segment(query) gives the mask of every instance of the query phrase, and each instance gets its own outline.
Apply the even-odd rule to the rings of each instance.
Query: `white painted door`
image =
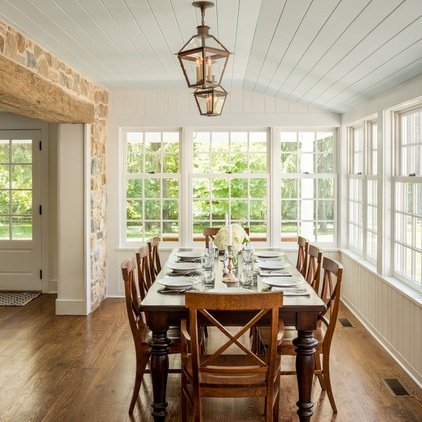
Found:
[[[41,130],[0,130],[0,290],[41,290],[41,259],[42,255],[41,230]]]

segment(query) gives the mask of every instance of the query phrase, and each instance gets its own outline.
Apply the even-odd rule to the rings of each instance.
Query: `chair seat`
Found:
[[[236,389],[256,387],[257,389],[255,396],[262,397],[266,395],[266,375],[263,371],[259,371],[259,367],[249,356],[229,355],[221,355],[215,362],[215,366],[211,365],[207,367],[210,372],[201,372],[199,375],[199,381],[201,388],[205,387],[218,389],[230,385],[231,388]],[[193,375],[191,356],[189,356],[182,359],[183,365],[187,372],[188,377],[192,379]],[[242,367],[242,371],[233,375],[234,365]],[[204,362],[211,356],[209,355],[202,355],[200,361]],[[269,356],[260,356],[263,361],[267,361]],[[217,391],[215,397],[222,397],[222,393]],[[278,355],[276,365],[280,364],[280,358]],[[228,367],[226,372],[220,367]],[[250,397],[250,390],[248,393],[245,397]],[[223,396],[229,397],[226,392]],[[248,367],[251,372],[246,372]]]

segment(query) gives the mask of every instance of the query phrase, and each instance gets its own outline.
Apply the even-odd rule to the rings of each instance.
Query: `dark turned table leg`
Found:
[[[315,362],[314,359],[315,347],[318,343],[316,339],[313,338],[313,331],[298,331],[298,337],[292,341],[296,348],[296,367],[299,395],[299,400],[297,403],[298,409],[297,413],[301,422],[310,422],[313,413],[311,409],[313,406],[311,399],[312,385]]]
[[[164,422],[167,414],[167,408],[168,404],[166,400],[166,392],[168,375],[169,363],[168,355],[169,349],[169,345],[171,341],[167,336],[167,330],[161,330],[159,331],[153,331],[151,339],[149,343],[151,347],[151,357],[150,362],[153,391],[153,402],[151,405],[153,409],[152,415],[155,422]]]

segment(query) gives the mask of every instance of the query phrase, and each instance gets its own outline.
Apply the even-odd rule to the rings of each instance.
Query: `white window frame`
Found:
[[[410,145],[402,143],[402,117],[417,112],[421,114],[419,125],[419,132],[422,132],[422,103],[418,105],[406,108],[398,109],[394,111],[394,171],[392,183],[393,194],[392,197],[392,220],[393,224],[392,237],[392,251],[393,259],[392,272],[394,277],[420,292],[422,292],[421,270],[422,266],[422,251],[417,246],[417,237],[422,235],[417,233],[418,221],[421,225],[422,216],[418,214],[416,208],[418,204],[415,197],[415,188],[422,185],[422,174],[418,174],[411,168],[403,169],[404,152]],[[412,209],[409,209],[409,197],[405,198],[405,189],[400,187],[406,185],[415,187],[412,190]],[[405,236],[402,231],[402,226],[406,220],[410,222],[411,230],[409,237]],[[408,259],[408,254],[411,254],[410,277],[407,272],[406,263]],[[419,145],[419,151],[416,152],[418,155],[422,148],[422,135],[419,134],[420,138],[419,142],[411,145]],[[410,158],[414,158],[415,152],[410,154]]]
[[[376,116],[370,116],[360,121],[348,126],[348,197],[349,201],[348,214],[348,245],[351,250],[375,266],[377,262],[378,226],[377,200],[378,196],[377,156],[378,152],[376,135],[377,136],[378,125]],[[370,185],[376,189],[371,201],[369,194],[372,190]],[[371,217],[374,221],[371,229],[370,225]],[[374,239],[371,244],[369,240],[370,236]],[[371,245],[376,247],[371,249]],[[356,145],[357,141],[360,145]]]

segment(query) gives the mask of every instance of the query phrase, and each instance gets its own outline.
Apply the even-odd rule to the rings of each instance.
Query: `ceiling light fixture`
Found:
[[[227,92],[221,87],[217,88],[211,87],[206,87],[195,90],[194,95],[197,105],[201,115],[210,117],[215,116],[221,115],[227,96]]]
[[[228,92],[221,88],[221,83],[230,53],[215,37],[209,34],[209,26],[205,26],[205,11],[207,8],[214,7],[214,3],[210,1],[194,1],[191,5],[201,9],[201,14],[202,20],[201,25],[197,26],[197,34],[190,38],[190,39],[177,54],[186,81],[189,88],[197,88],[194,95],[202,116],[203,115],[212,116],[220,115]],[[213,113],[207,112],[206,101],[205,102],[205,108],[201,108],[204,98],[208,98],[207,95],[211,95]],[[220,88],[218,91],[212,88]]]

